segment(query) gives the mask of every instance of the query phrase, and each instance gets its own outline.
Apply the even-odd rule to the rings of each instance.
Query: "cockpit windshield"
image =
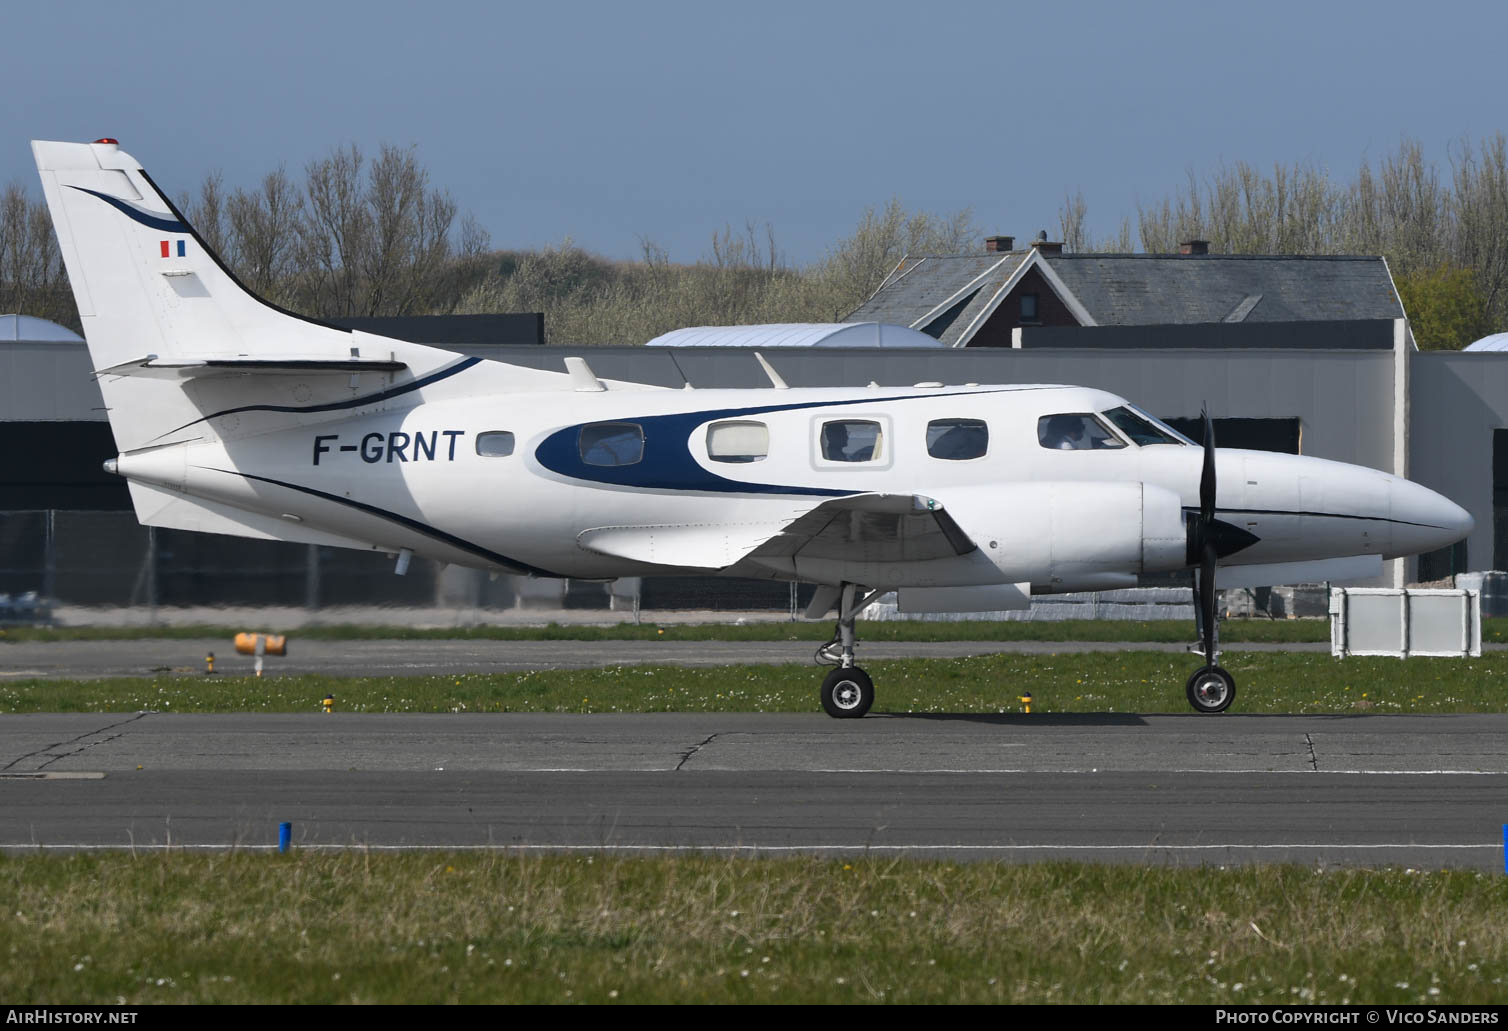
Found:
[[[1130,406],[1122,406],[1103,413],[1110,422],[1138,446],[1159,445],[1182,445],[1192,443],[1175,431],[1142,412]]]
[[[1039,444],[1044,448],[1058,450],[1089,450],[1116,449],[1126,447],[1095,414],[1088,413],[1067,413],[1041,417],[1038,422]]]

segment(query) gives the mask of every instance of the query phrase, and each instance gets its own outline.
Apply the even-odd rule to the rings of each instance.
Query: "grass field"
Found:
[[[948,864],[918,861],[478,855],[353,854],[0,857],[0,998],[16,1003],[309,1003],[660,1002],[1481,1003],[1502,1002],[1508,965],[1508,878],[1458,872],[1318,870],[1290,867],[1179,870],[1068,864]]]
[[[194,674],[81,681],[49,680],[0,680],[0,712],[160,711],[179,712],[315,712],[326,693],[333,694],[339,711],[388,712],[814,712],[821,669],[808,665],[714,667],[616,666],[596,669],[403,677],[268,676],[261,679]],[[1187,712],[1184,683],[1198,661],[1187,654],[1132,652],[985,656],[963,659],[910,659],[865,664],[877,683],[876,712],[1018,712],[1022,694],[1033,695],[1033,712]],[[1492,652],[1478,659],[1334,659],[1325,654],[1230,651],[1223,660],[1239,682],[1235,713],[1424,713],[1508,711],[1508,652]]]

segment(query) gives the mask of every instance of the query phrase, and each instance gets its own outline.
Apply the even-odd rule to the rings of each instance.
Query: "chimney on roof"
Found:
[[[1014,247],[1014,237],[1006,235],[996,235],[985,238],[985,249],[987,253],[1002,253],[1012,251]]]
[[[1049,242],[1046,230],[1041,230],[1032,243],[1032,248],[1041,253],[1044,257],[1051,256],[1058,256],[1062,254],[1063,242]]]
[[[1179,255],[1207,255],[1209,252],[1209,241],[1194,239],[1179,242]]]

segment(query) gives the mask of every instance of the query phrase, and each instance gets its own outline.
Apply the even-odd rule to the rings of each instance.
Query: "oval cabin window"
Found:
[[[486,431],[477,435],[475,443],[476,454],[483,457],[507,457],[513,453],[515,440],[513,433],[508,431]]]
[[[709,459],[716,462],[733,463],[750,463],[763,460],[769,453],[769,429],[764,423],[755,421],[728,421],[711,424],[707,432],[707,450]]]
[[[616,467],[636,464],[642,460],[644,447],[644,437],[642,429],[637,423],[599,423],[581,427],[579,438],[579,454],[584,464],[602,467]]]
[[[878,422],[864,420],[829,421],[823,424],[821,434],[821,454],[826,461],[851,463],[877,461],[881,456],[882,442],[882,429]]]
[[[972,419],[944,419],[928,422],[926,437],[928,454],[934,458],[948,460],[968,460],[983,457],[988,449],[988,426],[984,421]]]

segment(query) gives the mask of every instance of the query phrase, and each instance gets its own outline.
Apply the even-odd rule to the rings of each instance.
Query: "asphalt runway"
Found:
[[[1019,861],[1059,858],[1186,865],[1292,862],[1323,865],[1503,869],[1503,823],[1508,820],[1508,715],[1377,716],[883,715],[850,722],[803,714],[670,714],[200,715],[143,713],[0,715],[0,847],[13,851],[95,848],[272,848],[280,821],[290,821],[300,848],[711,851],[748,854],[897,855]]]
[[[811,664],[815,642],[631,641],[373,640],[369,641],[308,641],[291,638],[287,658],[267,657],[266,672],[374,676],[506,672],[647,664],[713,667],[740,664]],[[254,659],[236,654],[229,639],[176,640],[147,639],[125,641],[25,642],[0,645],[0,678],[91,678],[203,672],[207,652],[216,654],[216,671],[234,675],[250,674]],[[858,651],[860,662],[904,658],[950,658],[999,653],[1034,654],[1125,650],[1185,652],[1188,645],[1167,643],[1065,642],[861,642]],[[1327,643],[1299,644],[1231,644],[1226,650],[1271,650],[1328,652]]]

